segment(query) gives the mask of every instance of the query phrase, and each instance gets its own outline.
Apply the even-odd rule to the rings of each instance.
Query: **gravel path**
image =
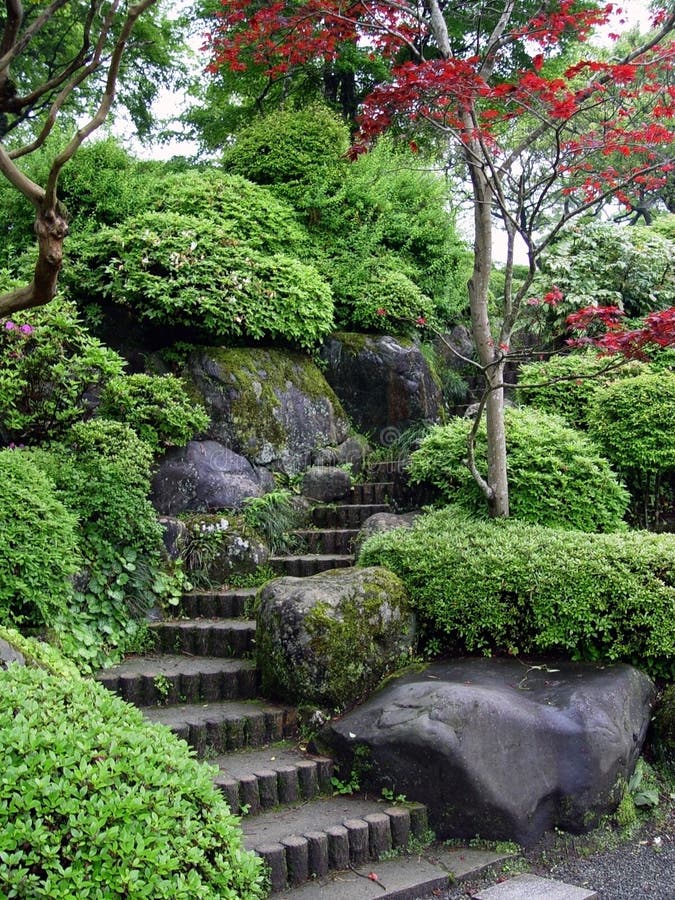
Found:
[[[573,838],[569,836],[554,837],[508,862],[503,873],[493,872],[484,880],[467,882],[447,892],[429,897],[424,900],[467,900],[482,888],[526,871],[597,891],[600,900],[675,900],[675,810],[671,810],[665,820],[656,825],[647,825],[627,842],[607,849],[598,849],[596,845],[603,842],[598,834]]]

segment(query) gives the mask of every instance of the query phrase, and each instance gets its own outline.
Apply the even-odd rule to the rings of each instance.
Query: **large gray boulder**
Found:
[[[338,399],[318,367],[310,358],[298,353],[264,348],[233,348],[198,348],[188,358],[183,374],[195,395],[204,403],[211,420],[206,436],[229,447],[256,465],[294,475],[308,467],[315,449],[341,444],[348,436],[350,426]]]
[[[10,664],[25,665],[25,658],[22,653],[6,640],[0,638],[0,671],[8,668]]]
[[[390,682],[368,702],[322,730],[318,746],[336,755],[344,771],[350,772],[357,758],[368,760],[361,777],[362,785],[379,791],[383,786],[428,805],[431,827],[439,837],[509,839],[530,846],[547,830],[557,827],[577,832],[587,830],[618,803],[623,785],[633,770],[648,727],[655,688],[647,676],[628,665],[601,666],[568,663],[535,665],[506,659],[471,659],[434,665]]]
[[[320,353],[325,364],[325,375],[358,430],[372,436],[373,441],[388,446],[402,432],[415,423],[438,421],[442,414],[443,402],[439,383],[416,341],[400,337],[344,333],[335,333],[327,339]]]
[[[343,469],[331,466],[313,466],[308,468],[303,477],[302,490],[303,496],[317,501],[329,503],[345,499],[349,496],[352,485],[350,474]]]
[[[161,516],[172,516],[187,512],[208,512],[226,509],[240,509],[247,498],[261,496],[267,484],[267,473],[258,471],[244,458],[216,441],[190,441],[186,447],[169,449],[159,464],[153,478],[151,500]]]
[[[409,657],[414,645],[414,621],[405,588],[397,576],[382,567],[332,570],[306,578],[284,577],[268,582],[257,597],[257,657],[261,675],[263,693],[286,701],[341,709],[362,699],[388,674],[400,667]]]
[[[399,528],[404,528],[408,529],[412,527],[416,518],[421,514],[418,510],[407,513],[399,514],[388,512],[376,513],[367,518],[362,524],[354,543],[354,551],[357,556],[365,541],[376,534],[382,533]]]

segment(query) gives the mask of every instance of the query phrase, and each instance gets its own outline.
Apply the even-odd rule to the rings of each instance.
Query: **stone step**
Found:
[[[268,565],[280,576],[307,577],[332,569],[351,567],[354,563],[354,556],[345,554],[310,554],[299,556],[274,556],[269,558]]]
[[[297,721],[294,709],[259,701],[232,701],[200,704],[188,704],[177,706],[144,708],[143,713],[149,721],[162,723],[191,746],[199,757],[211,759],[216,755],[251,747],[260,747],[295,737],[297,730]]]
[[[383,481],[358,484],[352,486],[350,501],[353,504],[383,504],[387,503],[392,499],[394,484],[392,481]]]
[[[247,607],[256,595],[258,588],[248,588],[246,589],[227,589],[203,591],[194,591],[184,594],[181,601],[181,609],[186,618],[213,618],[217,617],[228,618],[245,616]]]
[[[273,745],[260,750],[251,750],[219,757],[212,761],[221,769],[214,782],[223,794],[233,812],[250,816],[283,804],[296,803],[302,800],[312,800],[320,794],[331,793],[331,778],[333,774],[333,761],[326,757],[307,754],[289,745]]]
[[[523,874],[482,890],[474,895],[475,900],[595,900],[598,896],[596,891],[572,885],[556,880],[529,874]]]
[[[314,879],[306,884],[282,892],[276,900],[419,900],[426,897],[439,897],[459,882],[476,879],[488,868],[504,861],[508,856],[491,851],[465,847],[448,847],[442,844],[435,843],[423,848],[415,847],[414,852],[399,853],[389,858],[362,866],[330,873],[326,877]]]
[[[318,528],[353,528],[358,529],[372,514],[383,512],[391,512],[389,504],[346,504],[346,505],[315,507],[312,512],[312,523]]]
[[[156,652],[185,654],[200,657],[243,657],[252,653],[255,641],[255,621],[242,619],[205,618],[195,619],[167,620],[153,624],[149,627],[156,640]]]
[[[297,536],[309,554],[325,554],[330,555],[334,554],[347,555],[351,554],[354,540],[359,533],[358,529],[343,529],[327,528],[325,529],[317,529],[297,530],[291,533]]]
[[[330,870],[343,870],[380,857],[408,844],[411,836],[422,838],[427,832],[426,808],[421,803],[389,808],[377,801],[354,797],[340,796],[287,807],[244,819],[241,823],[245,846],[260,855],[269,867],[272,890],[278,892],[304,883],[311,879],[324,877]]]
[[[120,664],[99,673],[96,678],[102,685],[128,702],[140,707],[161,705],[251,699],[257,695],[258,685],[258,673],[254,662],[247,660],[201,657],[196,658],[178,655],[146,655],[129,658]]]

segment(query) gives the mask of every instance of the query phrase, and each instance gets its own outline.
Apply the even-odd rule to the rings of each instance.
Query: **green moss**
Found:
[[[321,371],[310,358],[299,353],[264,348],[208,348],[208,355],[218,366],[221,381],[233,387],[229,399],[231,420],[236,429],[242,449],[255,454],[263,441],[278,450],[287,445],[289,437],[286,426],[280,419],[281,395],[292,387],[314,401],[327,400],[332,406],[336,416],[346,417],[339,400],[327,383]]]

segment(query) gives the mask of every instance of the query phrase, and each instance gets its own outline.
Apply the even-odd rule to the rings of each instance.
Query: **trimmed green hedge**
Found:
[[[526,654],[548,651],[579,659],[630,662],[654,675],[672,679],[675,674],[675,536],[636,532],[625,534],[592,535],[533,526],[511,520],[481,522],[456,509],[449,508],[419,518],[411,530],[400,529],[371,537],[363,547],[358,563],[363,566],[384,565],[401,577],[407,587],[429,648],[447,653],[502,652]]]
[[[196,762],[187,747],[162,726],[148,724],[140,713],[92,681],[63,679],[40,670],[13,665],[0,675],[0,759],[0,895],[7,898],[96,900],[129,897],[152,900],[257,900],[267,895],[261,859],[242,849],[240,831],[224,800],[212,784],[213,769]]]
[[[584,434],[569,427],[563,419],[531,408],[523,407],[505,409],[507,457],[511,513],[514,518],[543,525],[591,532],[620,530],[624,526],[623,519],[629,501],[628,494],[595,444]],[[409,470],[413,483],[428,482],[436,486],[446,500],[457,503],[475,514],[487,515],[486,500],[466,467],[467,439],[472,423],[465,419],[455,418],[448,425],[433,427],[410,458]],[[476,458],[479,471],[487,471],[487,444],[485,426],[482,422],[476,439]]]

